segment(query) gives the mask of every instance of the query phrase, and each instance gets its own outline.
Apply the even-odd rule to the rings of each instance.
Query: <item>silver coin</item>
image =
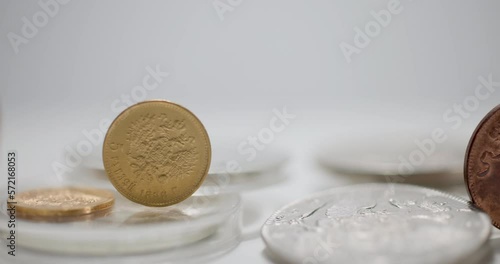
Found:
[[[399,184],[363,184],[336,188],[316,194],[286,206],[271,216],[262,228],[261,234],[271,254],[277,258],[288,263],[421,263],[431,264],[458,263],[469,258],[488,240],[491,230],[490,221],[486,214],[480,212],[469,206],[466,200],[437,191],[416,186]]]

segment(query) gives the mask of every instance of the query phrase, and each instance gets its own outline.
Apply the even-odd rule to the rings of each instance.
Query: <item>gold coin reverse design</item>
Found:
[[[113,206],[115,200],[112,192],[107,190],[85,188],[69,187],[63,187],[59,188],[54,188],[38,189],[20,193],[15,198],[17,215],[24,218],[41,219],[46,218],[73,217],[96,213],[108,210]]]
[[[103,160],[105,169],[111,182],[119,192],[131,201],[148,206],[166,206],[178,203],[190,197],[199,187],[203,182],[209,170],[211,159],[211,149],[209,137],[203,125],[195,115],[182,106],[166,101],[146,101],[132,106],[122,112],[114,121],[107,132],[103,148]]]

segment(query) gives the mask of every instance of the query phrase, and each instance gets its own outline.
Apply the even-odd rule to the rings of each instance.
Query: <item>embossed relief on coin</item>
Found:
[[[211,157],[211,149],[208,134],[199,120],[188,110],[171,102],[163,101],[146,101],[130,107],[120,114],[111,125],[104,141],[103,154],[103,160],[105,169],[111,182],[119,192],[130,200],[148,206],[168,206],[179,202],[189,197],[202,183],[209,169]]]
[[[142,181],[164,183],[168,181],[172,181],[177,182],[192,174],[198,159],[198,154],[195,144],[195,137],[189,134],[184,119],[169,119],[166,114],[145,114],[141,116],[128,127],[126,141],[129,146],[124,149],[128,150],[127,156],[129,165],[136,176],[138,181]]]
[[[68,190],[60,193],[54,193],[49,196],[41,194],[33,196],[29,198],[24,199],[19,203],[29,206],[45,206],[49,207],[72,206],[77,206],[86,205],[98,202],[103,199],[96,196]]]
[[[492,128],[489,134],[490,137],[492,138],[493,142],[497,144],[498,147],[500,143],[500,123],[496,123]]]
[[[500,171],[500,152],[497,150],[500,149],[500,123],[494,125],[487,134],[490,142],[490,149],[482,152],[480,159],[479,170],[477,176],[482,177],[491,176],[489,175],[496,171]]]
[[[401,263],[401,259],[405,259],[405,263],[456,263],[481,246],[489,237],[489,219],[483,214],[473,210],[465,200],[436,191],[409,185],[395,185],[391,192],[386,184],[364,184],[337,188],[318,193],[285,206],[270,217],[262,229],[262,236],[269,250],[287,263],[374,263],[373,259],[377,257],[377,263]],[[319,249],[328,252],[318,258]]]

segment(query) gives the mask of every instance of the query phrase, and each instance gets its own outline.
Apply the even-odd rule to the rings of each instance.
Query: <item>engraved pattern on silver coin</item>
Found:
[[[487,241],[491,228],[489,219],[486,215],[471,208],[463,199],[432,190],[415,186],[399,184],[366,184],[335,188],[288,205],[271,216],[262,229],[262,236],[272,254],[281,260],[293,263],[422,263],[433,264],[456,263],[473,254]]]

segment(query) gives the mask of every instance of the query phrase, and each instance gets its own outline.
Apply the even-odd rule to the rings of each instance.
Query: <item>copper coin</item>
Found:
[[[500,105],[488,113],[479,124],[472,136],[467,149],[464,167],[464,176],[470,198],[475,205],[486,212],[490,217],[494,226],[500,229]]]

